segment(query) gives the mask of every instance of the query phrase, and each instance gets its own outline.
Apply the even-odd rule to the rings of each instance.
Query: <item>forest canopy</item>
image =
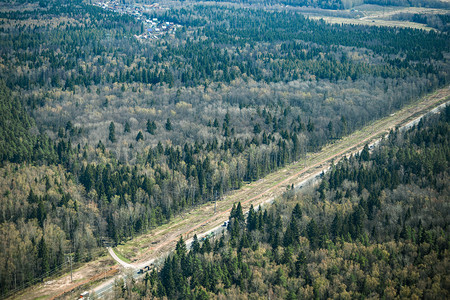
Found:
[[[372,121],[392,113],[427,93],[447,84],[449,80],[449,40],[447,34],[434,31],[351,25],[332,25],[309,19],[297,12],[201,4],[185,5],[148,13],[143,17],[181,25],[176,32],[152,41],[143,41],[135,37],[143,32],[142,22],[129,15],[116,13],[78,1],[8,1],[0,12],[0,233],[0,295],[13,291],[65,268],[65,256],[71,255],[77,264],[96,258],[104,240],[117,244],[162,224],[177,214],[241,187],[244,182],[254,181],[358,129]],[[355,193],[353,179],[340,190],[338,178],[321,189],[319,199],[341,197],[348,199]],[[426,176],[444,172],[434,161],[422,174],[437,191],[441,186],[439,176],[434,182]],[[360,201],[369,189],[364,168],[355,199]],[[344,227],[345,238],[359,239],[363,228]],[[311,242],[314,251],[324,246],[321,236]],[[322,233],[318,218],[311,228]],[[354,160],[351,165],[369,167],[367,163]],[[403,174],[397,183],[406,184],[407,176]],[[241,239],[241,230],[234,229]],[[267,229],[259,229],[265,236]]]
[[[115,297],[143,297],[196,299],[200,298],[269,297],[292,299],[341,297],[350,298],[447,298],[449,294],[448,278],[449,274],[449,244],[448,201],[450,106],[439,116],[422,121],[410,130],[393,132],[371,153],[367,147],[360,154],[339,162],[320,181],[317,187],[310,187],[308,192],[289,191],[270,208],[255,210],[252,205],[245,218],[240,203],[232,207],[226,234],[200,240],[195,235],[191,248],[187,249],[181,237],[175,250],[164,262],[160,270],[147,273],[144,278],[122,290],[115,289]],[[124,282],[117,282],[117,288]]]

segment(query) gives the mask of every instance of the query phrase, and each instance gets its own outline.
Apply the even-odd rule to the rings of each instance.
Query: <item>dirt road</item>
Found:
[[[119,258],[111,247],[107,247],[107,249],[109,253],[116,262],[117,262],[125,268],[134,269],[137,267],[133,265],[125,262],[123,261]]]

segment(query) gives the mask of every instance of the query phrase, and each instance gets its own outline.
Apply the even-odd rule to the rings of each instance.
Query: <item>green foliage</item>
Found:
[[[33,119],[29,117],[27,112],[18,98],[14,96],[10,89],[6,86],[4,81],[0,81],[0,145],[0,165],[2,165],[7,161],[19,163],[25,161],[45,161],[52,162],[56,160],[56,151],[57,145],[52,142],[49,138],[43,135],[36,136],[31,133],[34,125]],[[61,147],[57,149],[61,152]]]
[[[136,141],[139,142],[139,141],[144,139],[143,135],[141,131],[139,131],[136,137]]]
[[[51,275],[55,275],[63,271],[67,271],[66,255],[75,255],[75,261],[84,262],[97,256],[97,238],[106,236],[106,232],[96,231],[94,220],[99,216],[87,205],[87,200],[76,196],[83,192],[83,188],[75,184],[62,166],[41,166],[21,165],[8,163],[0,170],[1,174],[0,178],[0,209],[3,213],[0,217],[0,235],[3,242],[0,246],[1,253],[0,258],[0,294],[4,295],[8,291],[25,285],[29,283],[36,283]]]
[[[363,155],[339,162],[324,178],[332,187],[325,188],[326,199],[321,201],[318,194],[313,193],[309,196],[297,195],[263,212],[250,208],[247,220],[247,227],[223,236],[214,242],[214,259],[209,256],[208,251],[200,251],[211,242],[206,239],[201,246],[195,235],[193,250],[186,254],[183,248],[184,240],[179,240],[176,253],[167,259],[153,284],[164,286],[160,294],[152,294],[161,297],[195,299],[201,291],[204,298],[211,294],[229,297],[236,293],[254,297],[264,297],[275,291],[289,299],[296,299],[296,294],[306,298],[321,298],[331,295],[346,297],[388,297],[399,295],[411,298],[422,295],[438,297],[448,294],[442,276],[447,276],[448,264],[445,257],[449,247],[448,222],[446,218],[449,212],[439,204],[448,197],[448,187],[443,188],[435,179],[448,177],[449,167],[450,107],[440,117],[425,121],[407,132],[394,132],[365,159]],[[393,174],[401,171],[409,174],[394,185],[375,175],[370,177],[374,187],[363,181],[356,181],[354,189],[359,190],[361,184],[370,191],[369,197],[357,193],[350,202],[333,196],[357,176],[360,167],[375,174],[380,170],[386,170],[385,161],[379,157],[388,158],[390,164],[395,164],[387,173]],[[415,160],[427,159],[440,163],[444,167],[425,170],[414,168],[413,156]],[[285,217],[290,213],[285,231],[283,247],[269,245],[283,230],[281,215]],[[234,205],[230,215],[230,222],[241,218],[239,206]],[[329,213],[335,213],[334,220],[322,214],[325,201]],[[259,227],[252,224],[256,220],[261,220],[263,224]],[[338,176],[342,185],[331,184]],[[416,186],[410,179],[420,182],[421,187]],[[382,205],[374,204],[380,196]],[[342,213],[342,203],[349,206]],[[406,192],[420,196],[401,195]],[[405,153],[409,153],[410,159],[405,160]],[[295,203],[293,210],[286,209]],[[258,247],[249,246],[258,243]],[[427,222],[426,229],[422,222]]]
[[[147,131],[147,132],[153,135],[154,135],[157,128],[157,126],[155,122],[156,121],[153,121],[147,120],[147,125],[146,123]]]
[[[111,122],[109,126],[109,135],[108,139],[113,143],[117,142],[116,141],[115,132],[115,126],[114,122]]]
[[[18,162],[29,159],[33,145],[33,140],[29,132],[33,122],[29,117],[18,98],[14,97],[9,89],[5,85],[4,81],[0,81],[0,144],[2,145],[0,148],[0,162],[3,162],[7,160]]]
[[[439,33],[399,29],[328,24],[307,19],[297,13],[205,5],[197,5],[161,12],[158,18],[184,25],[176,35],[150,43],[141,43],[132,36],[141,32],[141,26],[134,18],[109,12],[81,1],[58,1],[41,2],[38,10],[2,10],[0,49],[2,81],[0,85],[0,161],[2,168],[0,231],[3,243],[0,252],[0,293],[63,267],[64,253],[70,252],[80,262],[91,259],[103,238],[116,243],[163,223],[179,212],[240,187],[243,181],[253,181],[306,155],[306,151],[317,150],[332,139],[337,139],[378,117],[388,114],[420,95],[448,81],[448,37]],[[325,295],[322,286],[308,266],[311,255],[342,240],[371,244],[375,236],[431,243],[439,238],[435,231],[416,224],[417,207],[410,205],[410,214],[401,219],[401,230],[383,231],[377,226],[400,218],[383,207],[387,191],[418,182],[420,190],[430,185],[437,193],[446,192],[445,176],[447,152],[436,145],[446,145],[445,126],[438,131],[420,131],[418,145],[431,148],[408,151],[404,144],[379,157],[382,168],[375,165],[372,154],[366,149],[356,158],[333,170],[319,188],[320,201],[345,202],[348,209],[316,212],[302,204],[285,214],[250,210],[246,221],[240,203],[232,209],[227,237],[194,242],[192,251],[188,254],[181,239],[177,245],[177,254],[169,260],[162,279],[155,273],[145,279],[145,293],[160,297],[199,298],[225,292],[233,287],[258,293],[259,288],[250,281],[253,269],[263,267],[248,261],[250,251],[265,256],[261,261],[277,274],[268,274],[266,282],[276,282],[280,289],[289,288],[292,274],[305,280],[297,286],[309,285],[317,298]],[[212,253],[224,261],[219,264],[201,257]],[[357,254],[353,260],[366,266],[368,257]],[[291,289],[284,297],[304,295],[302,291]],[[365,285],[350,278],[345,286]],[[295,258],[300,246],[306,258]],[[330,268],[327,277],[336,276],[336,268]],[[401,133],[392,143],[402,143]],[[115,132],[123,125],[124,133]],[[48,132],[49,137],[35,133]],[[322,5],[334,5],[334,0]]]
[[[173,128],[172,129],[172,124],[169,118],[168,117],[165,124],[165,128],[167,131],[171,131]]]

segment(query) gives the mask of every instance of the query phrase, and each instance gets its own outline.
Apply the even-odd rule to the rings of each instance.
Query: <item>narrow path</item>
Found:
[[[125,268],[137,269],[136,268],[134,265],[127,263],[123,261],[119,258],[111,247],[107,247],[107,249],[109,253],[116,262],[117,262]]]

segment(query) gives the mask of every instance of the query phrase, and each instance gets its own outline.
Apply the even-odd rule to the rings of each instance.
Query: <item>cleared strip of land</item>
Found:
[[[386,7],[374,5],[362,5],[353,8],[365,16],[358,18],[343,17],[338,15],[333,16],[331,11],[323,10],[330,13],[321,15],[320,12],[312,12],[304,11],[303,13],[313,19],[317,20],[322,19],[328,23],[337,24],[351,24],[355,25],[378,26],[398,27],[419,29],[424,30],[432,30],[434,29],[424,24],[408,21],[396,20],[393,16],[401,14],[419,14],[421,15],[448,14],[448,10],[422,7]]]
[[[221,200],[217,202],[215,214],[215,203],[209,203],[190,210],[175,217],[169,222],[117,247],[122,254],[131,260],[135,267],[142,266],[155,259],[163,257],[172,250],[181,235],[186,240],[196,234],[200,236],[206,232],[227,220],[233,203],[241,202],[245,211],[252,205],[256,206],[280,195],[289,187],[310,178],[319,172],[329,167],[332,161],[336,161],[345,156],[358,151],[366,144],[374,141],[384,136],[392,129],[405,125],[431,110],[437,106],[450,100],[450,85],[424,97],[409,105],[392,115],[376,121],[340,140],[326,146],[319,152],[309,154],[303,159],[271,174],[258,181],[245,185],[240,189],[228,194]],[[45,283],[41,287],[37,287],[32,292],[23,294],[20,298],[25,299],[44,296],[57,295],[71,291],[72,285],[68,284],[61,288],[61,285]],[[79,281],[87,279],[96,271],[91,268],[94,261],[77,270]],[[64,279],[71,280],[69,275],[54,281],[61,283]],[[79,288],[79,284],[73,284],[74,288]],[[105,261],[105,256],[99,259]],[[91,275],[83,276],[82,273]],[[103,263],[103,267],[109,267]]]

